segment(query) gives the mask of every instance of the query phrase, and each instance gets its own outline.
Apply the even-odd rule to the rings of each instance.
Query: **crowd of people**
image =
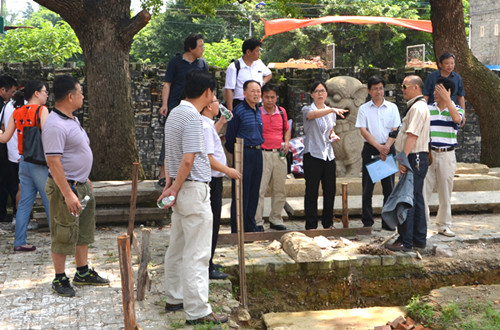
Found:
[[[279,105],[278,86],[270,83],[273,74],[260,59],[262,43],[255,39],[247,39],[242,45],[242,56],[231,63],[226,71],[225,102],[231,117],[219,116],[220,104],[216,93],[217,82],[203,59],[203,36],[191,33],[184,41],[184,51],[170,60],[165,75],[160,113],[165,119],[158,185],[164,187],[158,201],[170,196],[172,212],[171,234],[165,258],[166,311],[185,310],[187,323],[227,322],[227,316],[214,314],[208,301],[209,279],[223,279],[228,276],[213,260],[220,224],[224,175],[232,180],[231,231],[264,232],[264,196],[271,196],[269,230],[287,231],[281,215],[286,200],[287,156],[292,133],[286,110]],[[110,282],[88,267],[88,245],[94,241],[95,219],[95,201],[89,176],[93,158],[88,137],[73,113],[82,106],[84,96],[79,82],[71,76],[57,76],[54,82],[55,107],[50,112],[45,105],[49,91],[41,81],[29,81],[15,95],[18,85],[13,78],[3,75],[0,79],[1,122],[5,123],[0,134],[0,142],[16,143],[1,149],[0,216],[3,220],[9,195],[15,215],[15,231],[14,252],[33,252],[37,247],[27,244],[27,227],[36,194],[40,194],[50,224],[52,258],[55,272],[52,288],[59,295],[71,297],[76,295],[65,272],[66,255],[75,255],[76,270],[73,285],[106,285]],[[425,84],[419,76],[406,76],[401,87],[408,108],[401,117],[395,104],[385,100],[385,79],[376,75],[366,81],[370,100],[360,107],[356,123],[365,142],[362,151],[362,222],[365,227],[374,226],[372,199],[374,184],[365,167],[376,159],[385,160],[400,151],[407,161],[399,164],[400,175],[413,174],[413,184],[410,188],[413,208],[409,209],[404,222],[398,224],[399,239],[385,246],[395,252],[425,247],[429,216],[428,203],[433,190],[437,186],[440,204],[437,220],[440,234],[453,237],[450,201],[456,164],[455,153],[457,128],[465,122],[463,85],[460,76],[454,72],[454,55],[447,53],[440,58],[440,69],[428,77]],[[320,182],[323,193],[321,221],[323,228],[332,228],[336,180],[336,165],[333,144],[340,138],[335,132],[336,123],[349,111],[327,105],[328,87],[323,81],[311,83],[309,92],[312,103],[303,107],[304,139],[303,166],[305,182],[305,230],[318,228],[318,203]],[[30,127],[39,127],[46,164],[28,162],[25,152],[34,148],[23,143],[23,132]],[[228,165],[227,155],[233,159],[236,137],[244,140],[242,173]],[[243,228],[238,228],[236,217],[235,181],[241,179]],[[381,180],[385,203],[393,197],[395,178],[394,173]],[[382,229],[394,230],[394,225],[382,220]]]

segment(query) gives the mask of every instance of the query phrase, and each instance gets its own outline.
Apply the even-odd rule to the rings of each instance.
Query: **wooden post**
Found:
[[[141,228],[142,236],[142,252],[140,264],[138,272],[137,283],[137,300],[140,301],[144,300],[146,287],[150,288],[150,280],[147,268],[150,259],[149,246],[150,237],[151,233],[151,229],[147,228]]]
[[[128,235],[130,239],[130,243],[128,244],[132,245],[135,218],[136,208],[137,195],[138,177],[138,170],[139,166],[138,162],[133,162],[132,173],[132,183],[131,192],[130,209],[128,226],[127,235]],[[139,253],[138,251],[135,252]]]
[[[346,183],[342,183],[342,218],[343,228],[347,228],[349,227],[348,202],[348,193],[347,188],[348,184]]]
[[[134,295],[134,285],[131,261],[130,246],[130,237],[127,235],[120,235],[118,238],[118,246],[120,267],[120,271],[122,287],[122,295],[124,316],[125,330],[130,330],[141,329],[136,321]]]
[[[243,215],[242,184],[242,180],[235,180],[236,215],[238,239],[238,255],[239,265],[240,287],[240,303],[244,308],[248,308],[247,290],[246,281],[245,252],[244,254],[244,222]],[[234,146],[235,169],[242,173],[243,173],[243,158],[244,140],[240,138],[236,138],[235,148]]]

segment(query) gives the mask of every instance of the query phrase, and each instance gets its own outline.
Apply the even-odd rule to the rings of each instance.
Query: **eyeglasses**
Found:
[[[411,87],[415,85],[410,85],[402,84],[401,87],[404,91],[405,90],[409,87]]]
[[[326,90],[316,90],[312,93],[321,94],[323,94],[327,92]]]

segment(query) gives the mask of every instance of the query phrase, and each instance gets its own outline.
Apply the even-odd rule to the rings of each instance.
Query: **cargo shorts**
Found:
[[[90,198],[86,207],[78,217],[72,215],[68,210],[62,194],[59,188],[52,178],[49,177],[45,188],[49,202],[50,227],[51,239],[51,252],[56,254],[75,255],[77,245],[88,245],[94,242],[95,222],[95,200],[90,183],[78,183],[72,186],[72,190],[77,192],[80,202],[87,194]]]

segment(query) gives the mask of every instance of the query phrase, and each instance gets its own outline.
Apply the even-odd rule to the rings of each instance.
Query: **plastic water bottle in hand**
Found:
[[[224,105],[220,104],[219,105],[219,111],[220,111],[222,116],[228,121],[230,121],[232,119],[232,115],[231,113]]]
[[[81,201],[80,199],[80,203],[82,210],[80,212],[75,215],[76,214],[72,214],[76,217],[80,217],[79,216],[85,209],[87,205],[91,198],[89,197],[91,196],[86,195]]]
[[[168,196],[166,197],[165,197],[161,200],[157,202],[157,204],[158,208],[162,209],[167,206],[171,206],[174,202],[175,201],[175,197],[173,196]]]

